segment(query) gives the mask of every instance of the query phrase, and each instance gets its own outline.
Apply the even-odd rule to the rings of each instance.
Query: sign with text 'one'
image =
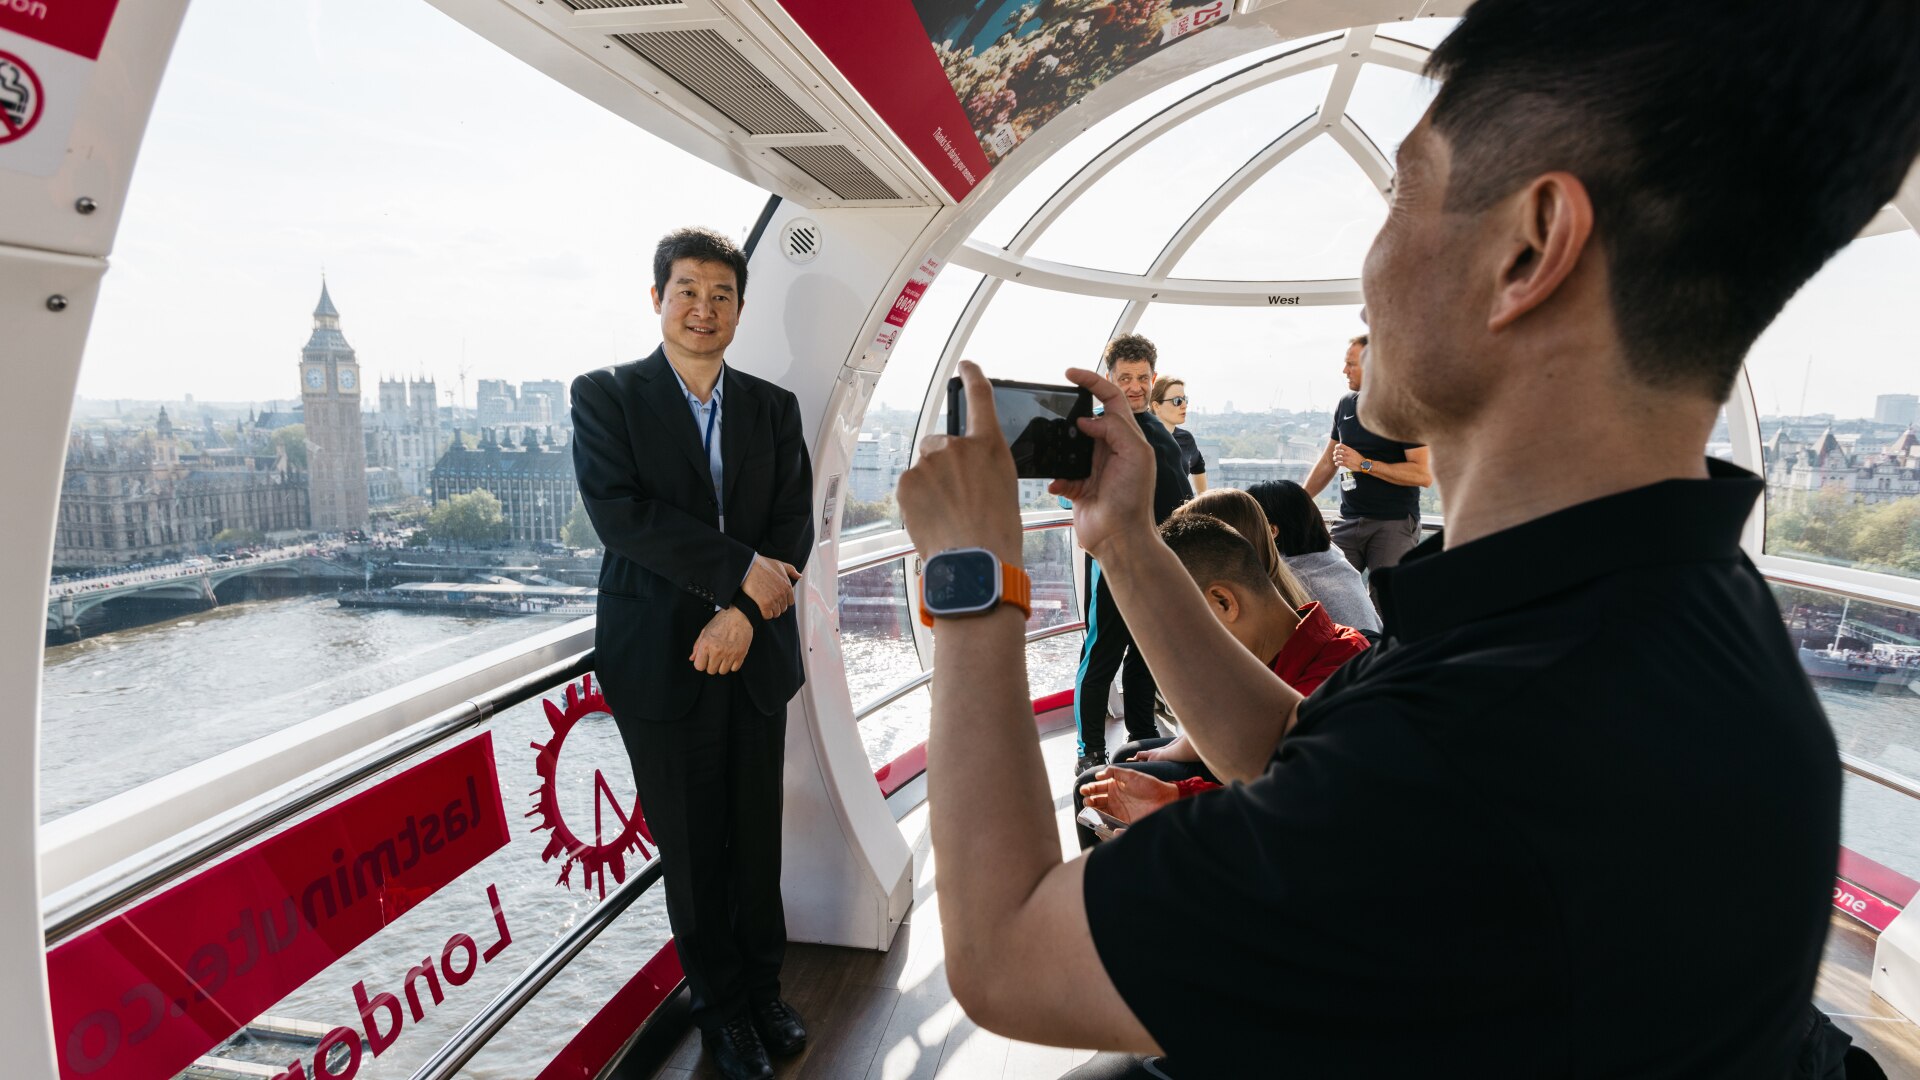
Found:
[[[119,0],[0,0],[0,169],[47,177],[57,172],[65,158],[72,129]]]
[[[114,1080],[174,1076],[202,1054],[509,842],[490,733],[480,735],[253,846],[53,949],[47,959],[61,1076]]]

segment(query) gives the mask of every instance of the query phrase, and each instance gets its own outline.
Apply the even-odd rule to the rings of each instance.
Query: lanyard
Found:
[[[720,409],[720,401],[717,394],[713,396],[710,412],[707,419],[703,441],[703,451],[709,466],[711,482],[712,456],[712,439],[715,425]],[[716,507],[720,506],[721,492],[719,487],[716,483],[715,490]],[[723,507],[719,512],[724,513]]]

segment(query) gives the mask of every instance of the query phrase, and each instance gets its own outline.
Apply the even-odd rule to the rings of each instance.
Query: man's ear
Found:
[[[1239,598],[1223,584],[1212,584],[1205,591],[1209,604],[1214,608],[1216,616],[1226,623],[1236,622],[1240,612]]]
[[[650,287],[649,292],[652,302],[654,313],[661,314],[661,297],[657,287]]]
[[[1509,215],[1506,226],[1508,250],[1500,263],[1487,325],[1490,331],[1501,331],[1551,298],[1575,269],[1588,246],[1593,226],[1593,206],[1583,183],[1571,173],[1560,171],[1541,175],[1505,202],[1501,211]]]

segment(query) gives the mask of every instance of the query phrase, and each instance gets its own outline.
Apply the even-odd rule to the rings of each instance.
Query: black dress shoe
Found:
[[[749,1012],[753,1025],[766,1049],[775,1056],[786,1057],[799,1052],[805,1046],[807,1032],[796,1010],[785,1001],[776,1000],[750,1006]]]
[[[765,1048],[756,1032],[754,1022],[743,1014],[717,1030],[702,1031],[702,1043],[707,1058],[726,1080],[772,1080],[774,1072]]]

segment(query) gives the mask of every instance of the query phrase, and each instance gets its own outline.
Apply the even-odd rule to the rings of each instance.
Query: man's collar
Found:
[[[1673,479],[1582,503],[1445,551],[1439,534],[1412,549],[1397,567],[1375,570],[1371,576],[1388,636],[1413,641],[1510,610],[1630,567],[1739,558],[1741,532],[1764,485],[1758,476],[1723,461],[1709,458],[1707,480]]]
[[[726,372],[726,367],[723,361],[712,392],[712,400],[718,402],[723,400],[723,389]],[[689,397],[695,397],[676,367],[668,360],[667,365],[678,383],[683,394]]]

